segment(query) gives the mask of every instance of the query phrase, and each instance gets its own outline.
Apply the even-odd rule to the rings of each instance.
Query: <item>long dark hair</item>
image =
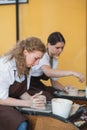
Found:
[[[56,43],[61,42],[65,43],[65,40],[63,36],[60,32],[54,32],[52,33],[48,36],[47,43],[50,43],[51,45],[55,45]]]

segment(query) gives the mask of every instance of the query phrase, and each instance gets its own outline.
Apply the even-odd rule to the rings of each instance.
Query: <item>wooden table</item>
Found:
[[[54,118],[46,116],[32,115],[30,115],[26,114],[26,115],[28,118],[31,125],[31,130],[65,130],[63,129],[70,130],[77,130],[79,129],[75,127],[72,123],[68,122],[67,123]]]

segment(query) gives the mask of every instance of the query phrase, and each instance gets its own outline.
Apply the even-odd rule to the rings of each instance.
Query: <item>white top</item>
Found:
[[[9,89],[10,85],[11,85],[16,81],[20,82],[20,83],[25,80],[25,76],[23,75],[20,77],[18,77],[17,68],[16,69],[15,59],[13,59],[9,61],[6,60],[6,57],[2,57],[1,59],[0,57],[0,99],[6,99],[9,95]],[[27,75],[27,89],[29,89],[30,81],[30,72],[28,77]]]
[[[52,67],[50,64],[50,57],[47,52],[46,52],[42,58],[41,59],[38,65],[33,66],[31,70],[31,75],[37,77],[42,75],[43,73],[42,68],[41,70],[41,66],[46,65],[50,66],[54,69],[57,68],[58,62],[58,61],[55,57],[53,58]],[[57,80],[59,78],[50,78],[53,80]]]

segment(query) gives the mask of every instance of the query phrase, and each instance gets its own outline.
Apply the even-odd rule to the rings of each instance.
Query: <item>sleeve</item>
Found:
[[[1,65],[0,68],[0,99],[6,99],[9,95],[9,88],[12,83],[12,74],[10,74],[9,69],[7,71],[7,68],[4,69],[5,66],[3,64],[3,68]],[[1,70],[1,68],[2,68],[2,69]]]

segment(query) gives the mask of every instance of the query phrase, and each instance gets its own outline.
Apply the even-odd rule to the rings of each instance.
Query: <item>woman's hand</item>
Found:
[[[43,94],[42,96],[42,91],[38,93],[32,96],[31,95],[30,102],[30,106],[31,108],[40,109],[45,109],[46,102],[46,98]]]
[[[81,83],[85,81],[85,78],[83,74],[78,72],[73,72],[73,76],[77,77],[79,79],[79,83],[80,81]]]

